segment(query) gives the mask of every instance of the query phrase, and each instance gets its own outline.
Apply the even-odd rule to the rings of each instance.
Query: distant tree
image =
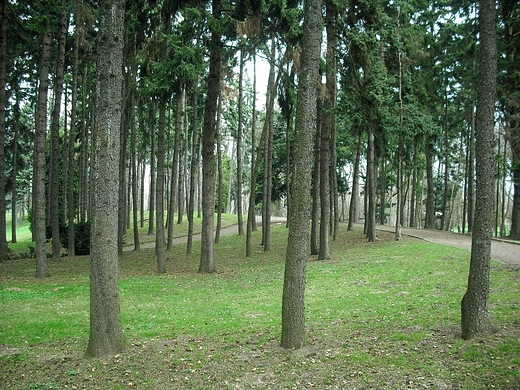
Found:
[[[88,356],[101,357],[119,353],[124,348],[125,342],[120,316],[118,280],[118,248],[117,244],[118,228],[118,201],[119,177],[113,173],[118,171],[122,94],[122,68],[124,29],[124,0],[107,0],[100,3],[100,18],[97,49],[98,56],[97,67],[97,97],[95,126],[93,136],[92,191],[91,247],[90,318],[90,333],[88,346],[86,352]]]
[[[496,12],[494,0],[481,0],[479,12],[480,41],[479,58],[480,81],[478,85],[477,95],[476,140],[476,204],[472,240],[471,256],[467,290],[461,302],[461,322],[463,339],[470,339],[479,335],[497,331],[492,322],[489,308],[491,239],[493,234],[494,188],[494,110],[496,99],[496,80],[497,58],[496,33]]]
[[[291,210],[289,224],[289,233],[286,256],[282,305],[282,323],[281,346],[285,348],[301,348],[305,343],[305,304],[304,300],[306,277],[307,250],[309,235],[311,166],[308,159],[313,153],[313,136],[315,124],[317,86],[319,73],[322,26],[322,0],[305,0],[304,5],[304,18],[302,44],[301,67],[298,84],[298,96],[295,125],[295,135],[293,147],[293,164],[291,194]]]

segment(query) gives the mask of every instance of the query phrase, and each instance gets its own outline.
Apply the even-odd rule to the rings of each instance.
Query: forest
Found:
[[[304,306],[293,305],[295,296],[303,303],[306,249],[320,260],[330,259],[329,240],[337,240],[339,231],[363,224],[367,242],[377,241],[376,224],[395,226],[395,241],[401,240],[401,226],[470,233],[491,227],[492,235],[520,241],[520,6],[517,1],[485,2],[491,13],[479,12],[479,3],[462,0],[425,1],[339,0],[210,1],[152,0],[121,1],[67,0],[21,1],[1,0],[0,5],[0,199],[0,262],[10,258],[9,245],[16,243],[17,224],[30,221],[37,278],[49,277],[48,261],[90,253],[92,275],[117,275],[117,261],[110,261],[111,252],[121,255],[125,244],[141,250],[140,228],[155,236],[157,274],[166,274],[165,259],[172,249],[175,226],[187,224],[186,254],[192,255],[195,220],[201,219],[200,273],[216,273],[215,249],[224,213],[235,214],[239,237],[245,242],[244,258],[252,257],[252,236],[260,220],[263,251],[271,250],[271,216],[286,216],[289,229],[282,314],[282,347],[297,348],[304,346]],[[99,314],[108,309],[117,326],[119,307],[117,296],[110,303],[110,277],[101,283],[91,282],[91,337],[87,353],[95,356],[119,351],[123,337],[121,328],[108,336],[110,347],[92,334],[105,332],[111,321]],[[478,215],[483,208],[492,223],[483,227]],[[479,160],[488,164],[479,173]],[[12,222],[7,237],[7,214]]]
[[[475,196],[475,127],[478,35],[476,6],[473,2],[369,1],[365,2],[327,1],[321,47],[320,77],[312,179],[312,252],[319,250],[318,221],[324,221],[335,238],[340,221],[363,222],[472,232]],[[299,1],[249,1],[223,2],[218,25],[206,1],[128,1],[125,9],[121,151],[119,170],[119,234],[146,222],[153,233],[161,207],[166,211],[168,232],[186,216],[189,222],[202,211],[202,141],[209,139],[203,132],[212,30],[220,35],[220,86],[211,109],[216,110],[216,177],[215,210],[235,213],[240,227],[244,216],[290,214],[289,191],[296,104],[297,77],[300,70],[303,9]],[[3,138],[2,180],[6,211],[14,215],[11,241],[16,243],[16,223],[34,215],[34,200],[45,202],[45,226],[52,227],[52,237],[60,237],[59,224],[70,226],[60,233],[73,236],[74,224],[88,222],[90,210],[89,180],[92,151],[92,129],[95,119],[96,42],[98,3],[86,1],[8,2],[4,5],[6,36],[2,68],[5,75]],[[494,138],[495,190],[495,236],[520,238],[518,79],[519,13],[517,1],[500,2],[497,22],[499,55]],[[34,177],[42,175],[45,185],[35,195]],[[158,185],[165,202],[155,202]],[[41,135],[40,156],[35,134]],[[269,245],[268,231],[264,237],[266,249]],[[134,244],[139,248],[139,237],[134,235]],[[164,154],[164,167],[158,165]],[[162,188],[157,178],[164,177]]]

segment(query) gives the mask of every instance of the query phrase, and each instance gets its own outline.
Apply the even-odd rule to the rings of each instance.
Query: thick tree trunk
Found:
[[[480,41],[479,57],[480,73],[477,95],[476,142],[476,165],[477,181],[476,208],[472,242],[471,256],[467,290],[461,302],[461,323],[463,339],[468,339],[497,330],[492,322],[489,306],[490,280],[490,257],[493,226],[494,180],[494,144],[493,140],[494,126],[494,107],[496,99],[496,71],[497,65],[496,26],[495,22],[496,12],[494,0],[481,0],[479,13]]]
[[[293,169],[292,174],[294,178],[290,196],[292,206],[286,257],[282,303],[282,323],[281,346],[288,349],[299,348],[305,344],[305,306],[304,301],[306,278],[306,271],[307,249],[309,233],[311,168],[308,162],[312,152],[316,110],[316,99],[319,68],[322,24],[322,0],[305,0],[304,5],[304,16],[302,46],[301,71],[298,84],[298,97],[296,113],[294,146],[293,151]]]
[[[200,273],[211,273],[216,271],[214,260],[214,241],[213,232],[215,205],[215,178],[214,153],[217,105],[220,91],[221,65],[221,55],[222,45],[220,33],[213,31],[211,39],[210,62],[207,93],[205,108],[202,150],[203,179],[202,182],[202,219],[201,252],[199,270]],[[221,19],[222,5],[221,0],[213,0],[213,16],[217,22]]]
[[[99,93],[97,97],[96,114],[93,143],[92,205],[90,303],[90,333],[88,347],[86,352],[88,356],[99,357],[117,354],[124,348],[125,340],[120,315],[118,280],[118,250],[117,245],[118,223],[118,176],[113,173],[118,171],[122,94],[122,68],[124,25],[124,2],[120,0],[110,0],[100,4],[100,20],[98,44],[97,84]]]
[[[46,206],[45,185],[46,157],[45,159],[46,140],[47,118],[47,103],[49,79],[50,54],[52,38],[49,25],[42,36],[42,52],[40,68],[38,95],[35,118],[34,158],[33,169],[33,208],[32,225],[36,251],[36,277],[41,278],[48,276],[46,243],[46,223],[45,210]]]

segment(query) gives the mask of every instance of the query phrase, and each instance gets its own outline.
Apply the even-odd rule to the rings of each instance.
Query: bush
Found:
[[[75,235],[74,233],[75,240],[74,244],[75,251],[75,255],[81,256],[90,254],[90,222],[80,222],[75,224]],[[63,225],[63,230],[60,224],[60,243],[63,248],[68,249],[68,225]]]

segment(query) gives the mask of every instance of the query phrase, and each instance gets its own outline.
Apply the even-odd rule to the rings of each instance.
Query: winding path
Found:
[[[456,233],[427,229],[402,228],[402,234],[432,242],[444,245],[456,247],[470,251],[471,249],[471,235],[467,234],[456,234]],[[493,239],[491,249],[491,258],[504,264],[516,266],[520,266],[520,242],[502,240],[500,239]],[[395,232],[395,226],[389,226],[377,225],[376,230]]]

